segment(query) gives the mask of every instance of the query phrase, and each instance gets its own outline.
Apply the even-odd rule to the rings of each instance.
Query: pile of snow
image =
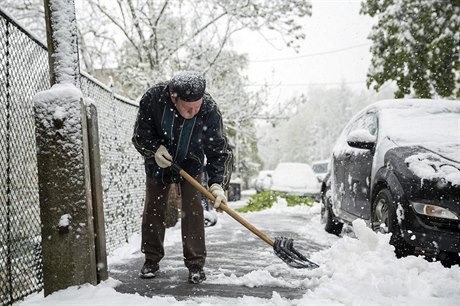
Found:
[[[460,185],[460,163],[455,163],[457,167],[453,166],[454,162],[443,159],[438,155],[430,153],[420,153],[406,158],[405,162],[407,163],[410,170],[416,175],[422,179],[430,180],[443,178],[447,182],[449,182],[453,185]]]
[[[453,304],[460,298],[460,267],[457,266],[449,269],[444,268],[439,262],[430,263],[419,257],[412,256],[401,259],[396,258],[393,251],[393,247],[389,245],[390,236],[374,232],[365,225],[364,221],[358,220],[353,223],[354,231],[358,239],[346,237],[337,241],[330,249],[314,254],[312,259],[319,264],[320,268],[313,270],[310,277],[305,279],[305,283],[316,282],[320,284],[311,292],[307,292],[299,304],[305,305],[315,303],[352,305],[356,304],[367,305],[390,305],[398,304],[431,305]]]
[[[70,223],[71,217],[71,215],[69,214],[65,214],[61,216],[58,224],[58,227],[68,227]]]

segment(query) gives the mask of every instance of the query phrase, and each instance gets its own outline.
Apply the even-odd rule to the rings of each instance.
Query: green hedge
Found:
[[[251,195],[250,199],[248,201],[248,205],[236,209],[236,211],[244,213],[247,212],[259,211],[273,207],[271,206],[275,203],[279,197],[286,199],[288,206],[293,206],[302,205],[313,206],[314,200],[310,198],[296,196],[287,194],[282,192],[270,191],[265,191],[258,194]]]

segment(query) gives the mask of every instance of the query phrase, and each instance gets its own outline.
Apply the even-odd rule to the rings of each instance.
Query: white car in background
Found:
[[[255,185],[256,192],[259,193],[270,189],[271,187],[273,170],[261,170],[259,173],[254,185]]]
[[[282,162],[278,164],[272,175],[272,183],[271,190],[304,197],[310,197],[315,199],[319,199],[321,186],[314,172],[309,164],[303,163]]]

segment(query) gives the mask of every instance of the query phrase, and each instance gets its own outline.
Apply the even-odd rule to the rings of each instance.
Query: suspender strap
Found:
[[[176,162],[180,162],[184,160],[187,154],[190,143],[191,137],[196,120],[196,116],[195,118],[185,120],[181,130],[177,148],[175,159]]]
[[[167,140],[171,141],[173,136],[174,115],[174,113],[173,109],[170,106],[166,105],[165,110],[164,108],[161,126],[163,131],[165,132],[165,136]]]
[[[183,124],[181,129],[176,151],[174,161],[178,163],[184,160],[187,154],[189,147],[192,134],[196,121],[196,116],[195,118],[184,120]],[[174,143],[175,141],[173,133],[174,121],[174,111],[170,106],[166,106],[163,113],[162,122],[161,126],[164,133],[165,138],[171,142],[169,143]]]

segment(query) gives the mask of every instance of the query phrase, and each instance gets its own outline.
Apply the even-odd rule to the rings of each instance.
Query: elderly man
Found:
[[[141,99],[132,140],[135,147],[145,158],[146,183],[146,196],[142,224],[142,251],[145,255],[145,262],[140,273],[140,278],[153,278],[159,269],[159,262],[164,257],[165,214],[170,186],[174,183],[179,183],[183,215],[181,225],[184,262],[189,271],[189,283],[201,283],[206,277],[203,268],[206,256],[203,212],[199,192],[170,167],[172,160],[199,181],[206,170],[210,192],[217,198],[213,206],[218,208],[222,201],[227,202],[224,191],[228,188],[233,162],[232,153],[223,130],[222,116],[216,103],[206,91],[206,80],[200,73],[193,71],[177,73],[169,82],[156,85],[148,90]]]

